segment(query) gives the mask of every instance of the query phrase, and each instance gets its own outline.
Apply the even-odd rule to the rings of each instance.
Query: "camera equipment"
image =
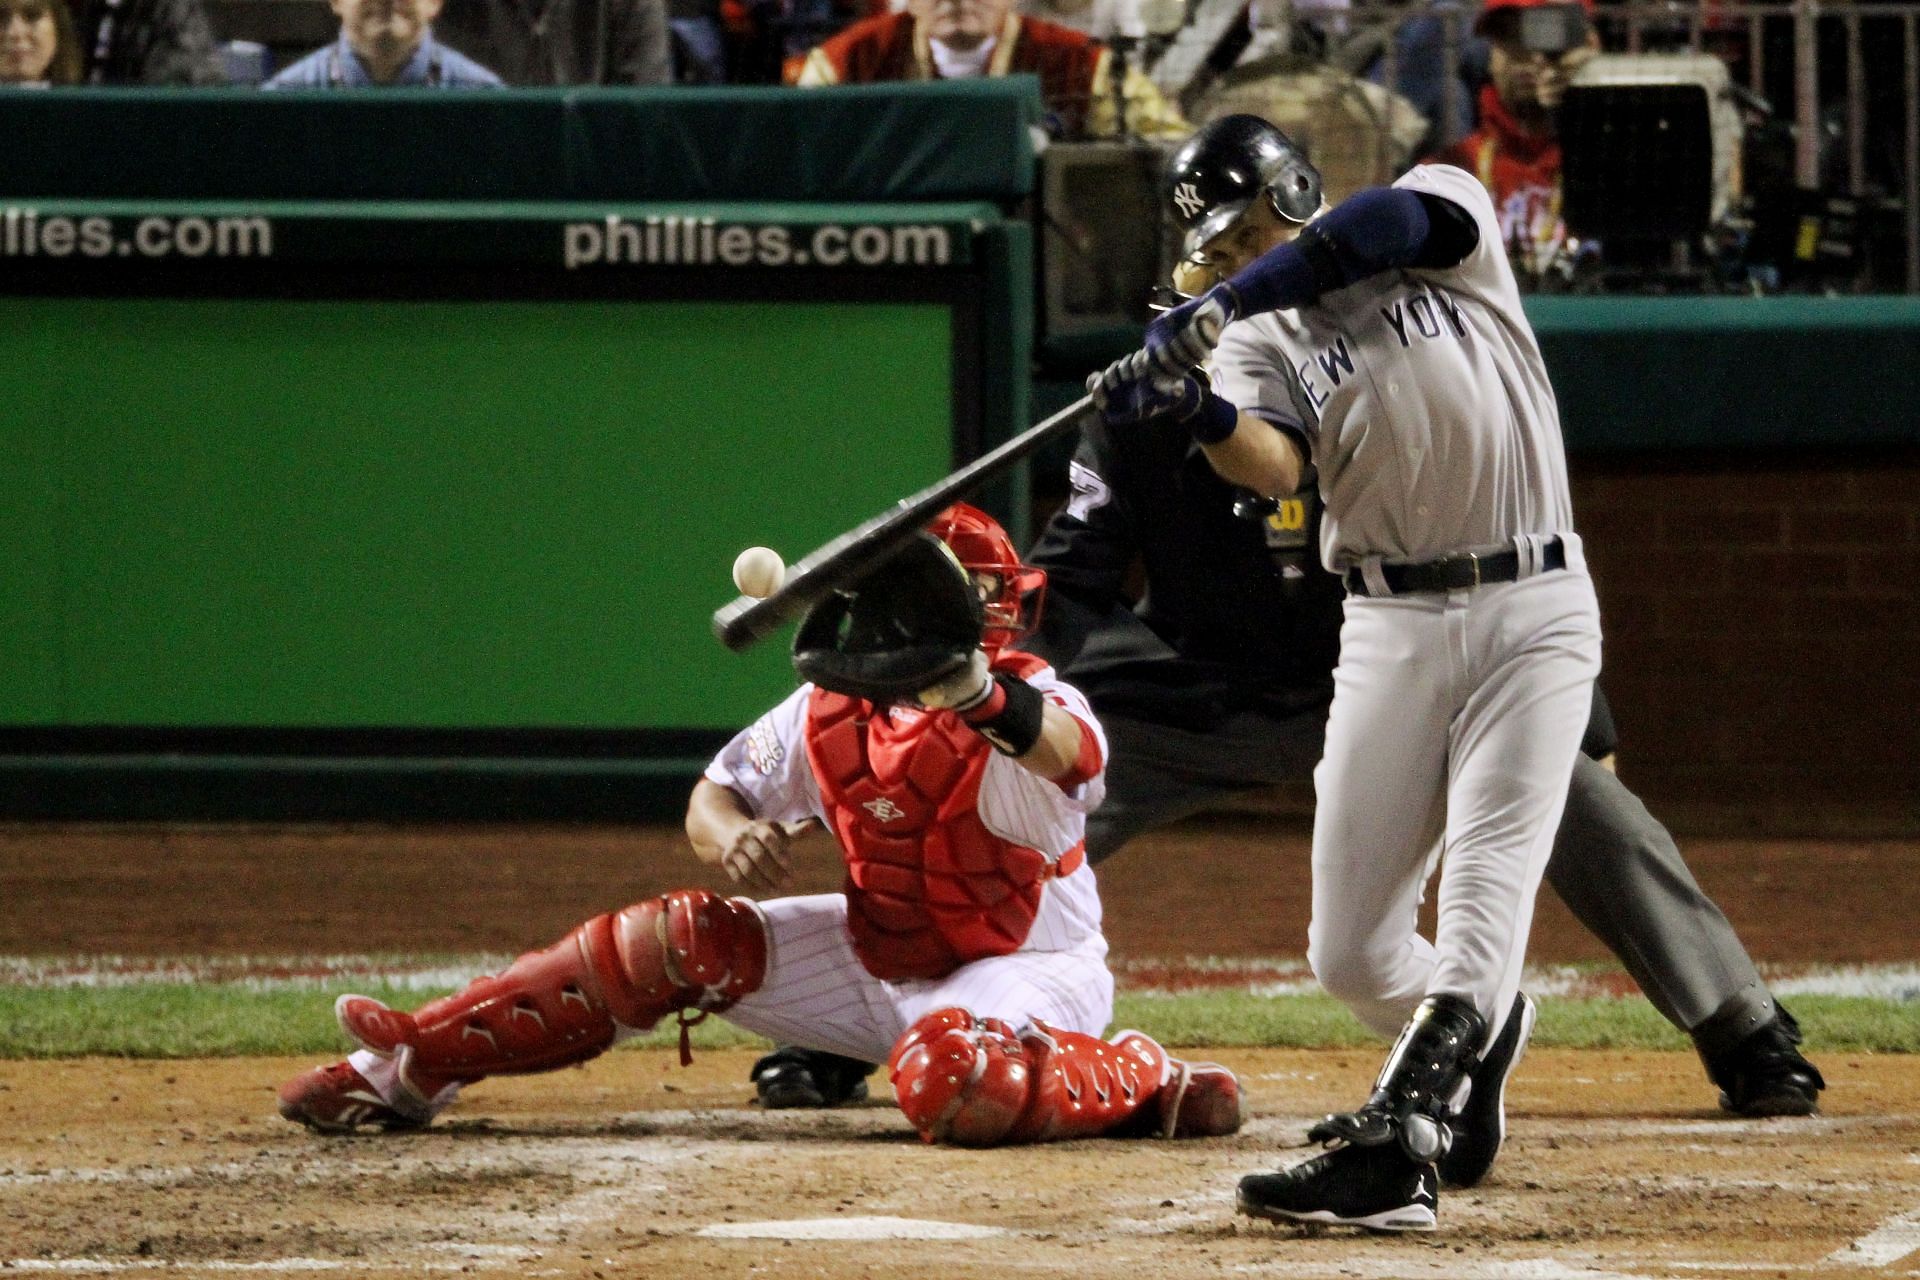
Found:
[[[1563,215],[1570,232],[1581,239],[1601,239],[1611,260],[1616,243],[1695,241],[1728,214],[1742,125],[1725,64],[1710,55],[1661,54],[1657,55],[1598,55],[1574,74],[1559,111],[1559,128],[1563,157]]]
[[[1179,236],[1159,210],[1159,177],[1165,153],[1158,145],[1135,142],[1085,142],[1052,144],[1039,157],[1040,206],[1043,216],[1040,248],[1042,341],[1119,328],[1136,328],[1149,318],[1148,303],[1156,286],[1164,284],[1178,255]]]

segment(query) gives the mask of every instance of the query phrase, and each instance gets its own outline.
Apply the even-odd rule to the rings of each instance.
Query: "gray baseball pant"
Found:
[[[1563,815],[1544,878],[1580,922],[1613,952],[1659,1012],[1710,1055],[1730,1047],[1774,1015],[1774,999],[1725,916],[1694,880],[1671,834],[1613,774],[1583,755],[1576,762]],[[1136,720],[1112,711],[1099,712],[1110,743],[1106,800],[1087,819],[1088,859],[1097,864],[1139,835],[1251,789],[1308,778],[1321,755],[1325,712],[1316,709],[1285,716],[1243,710],[1206,733]]]

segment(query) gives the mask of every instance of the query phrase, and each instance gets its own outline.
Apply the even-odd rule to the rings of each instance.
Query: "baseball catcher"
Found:
[[[335,1004],[340,1027],[359,1047],[347,1060],[305,1072],[280,1089],[280,1114],[321,1132],[422,1127],[477,1080],[580,1064],[670,1015],[685,1028],[711,1013],[760,1035],[887,1066],[900,1107],[925,1141],[985,1146],[1111,1134],[1173,1137],[1230,1134],[1242,1123],[1239,1082],[1222,1066],[1176,1060],[1148,1036],[1132,1031],[1102,1040],[1114,997],[1093,874],[1084,859],[1085,814],[1102,798],[1105,740],[1083,697],[1041,660],[1009,648],[1037,619],[1046,578],[1020,562],[1003,530],[980,510],[957,503],[872,574],[815,607],[797,631],[793,662],[806,683],[722,749],[693,791],[685,823],[695,854],[747,890],[772,891],[790,875],[789,842],[810,822],[831,830],[848,868],[842,893],[756,900],[676,890],[589,920],[549,947],[408,1014],[351,994]]]

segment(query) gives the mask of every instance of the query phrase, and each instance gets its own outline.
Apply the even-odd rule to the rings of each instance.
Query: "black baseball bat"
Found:
[[[860,578],[898,551],[913,533],[928,523],[938,512],[1056,438],[1078,430],[1097,413],[1090,396],[1081,398],[971,463],[815,549],[792,566],[779,589],[763,599],[743,595],[714,612],[712,623],[716,636],[731,650],[743,652],[786,622],[797,618],[833,591]]]

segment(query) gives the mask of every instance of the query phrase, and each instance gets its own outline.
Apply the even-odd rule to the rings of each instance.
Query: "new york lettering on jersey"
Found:
[[[1483,229],[1481,244],[1453,268],[1389,270],[1323,296],[1314,306],[1257,315],[1228,325],[1214,357],[1215,382],[1221,397],[1301,435],[1310,447],[1328,513],[1322,528],[1322,562],[1338,573],[1371,555],[1405,563],[1507,543],[1517,535],[1568,530],[1571,520],[1557,410],[1540,355],[1524,317],[1510,267],[1498,246],[1496,211],[1471,176],[1442,166],[1425,166],[1395,184],[1438,194],[1466,208]],[[1463,492],[1502,495],[1491,503],[1461,503]]]
[[[1459,305],[1441,291],[1411,282],[1399,296],[1386,299],[1377,305],[1374,311],[1403,351],[1412,348],[1417,341],[1466,340],[1469,331]],[[1373,340],[1373,334],[1351,344],[1344,334],[1294,366],[1304,395],[1318,415],[1332,397],[1350,379],[1357,382],[1361,376],[1355,364]]]

